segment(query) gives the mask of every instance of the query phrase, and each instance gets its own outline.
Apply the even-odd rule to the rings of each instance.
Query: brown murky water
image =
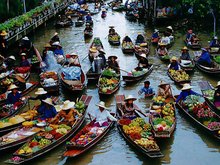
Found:
[[[220,160],[220,144],[216,140],[197,129],[192,123],[177,112],[177,126],[173,137],[169,139],[160,141],[159,145],[165,157],[158,159],[149,159],[128,145],[120,135],[115,126],[110,132],[101,142],[86,153],[78,158],[74,159],[61,159],[65,144],[60,146],[54,150],[39,158],[30,163],[36,165],[48,164],[52,165],[56,164],[63,165],[63,164],[70,165],[85,165],[83,164],[97,165],[101,164],[104,165],[111,164],[115,165],[126,164],[131,164],[135,165],[144,164],[171,164],[175,165],[192,164],[198,164],[202,165],[209,164],[217,164]],[[106,19],[101,18],[100,13],[94,16],[94,37],[100,37],[103,43],[107,56],[112,55],[117,55],[119,60],[120,67],[125,70],[129,71],[136,66],[138,61],[135,56],[123,54],[120,47],[114,47],[110,46],[107,40],[108,26],[114,25],[116,30],[122,37],[126,34],[135,39],[137,32],[141,32],[145,33],[147,37],[150,37],[152,31],[143,25],[136,22],[130,22],[126,20],[123,13],[108,11]],[[72,27],[60,29],[56,29],[52,26],[53,22],[52,21],[48,27],[37,30],[34,36],[30,36],[37,48],[42,51],[44,45],[56,31],[58,31],[65,53],[77,52],[80,58],[83,69],[85,72],[89,69],[90,63],[87,57],[86,59],[91,41],[84,41],[83,33],[84,27]],[[161,80],[171,83],[174,94],[179,94],[179,88],[169,78],[166,73],[167,65],[161,62],[154,54],[154,49],[152,46],[149,61],[155,65],[153,72],[145,79],[151,80],[151,85],[157,91],[157,86]],[[144,80],[143,80],[133,85],[127,87],[122,81],[120,89],[116,94],[131,94],[137,97],[139,99],[135,102],[141,109],[146,110],[148,109],[150,101],[146,99],[142,96],[138,96],[137,92],[143,85]],[[197,82],[200,80],[209,80],[214,86],[219,79],[208,76],[196,70],[191,76],[193,89],[198,92],[200,92]],[[89,111],[97,110],[95,104],[100,100],[97,88],[93,85],[88,84],[85,94],[94,96],[89,107]],[[184,46],[182,35],[177,33],[175,45],[171,48],[174,54],[180,53],[180,49]],[[115,112],[115,99],[113,95],[105,100],[110,108]],[[71,94],[63,91],[61,97],[73,100],[76,98]],[[205,46],[207,43],[208,35],[204,34],[199,34]],[[3,156],[3,153],[0,157],[0,164],[9,157],[11,153]]]

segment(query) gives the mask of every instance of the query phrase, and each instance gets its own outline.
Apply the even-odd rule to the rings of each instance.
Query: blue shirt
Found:
[[[149,88],[144,87],[142,88],[141,88],[139,92],[140,94],[145,93],[145,95],[150,94],[154,94],[155,93],[153,89],[154,88],[148,87]]]
[[[64,53],[62,49],[55,49],[54,52],[55,55],[64,55]]]
[[[152,38],[159,38],[158,32],[156,32],[152,34]]]
[[[52,118],[56,116],[57,112],[54,106],[49,106],[51,107],[47,108],[46,104],[43,104],[39,107],[38,112],[41,116],[41,119],[45,120],[44,119]]]
[[[29,61],[27,59],[23,61],[21,61],[20,66],[23,67],[29,67],[30,65]]]
[[[92,17],[87,15],[86,17],[86,21],[92,21]]]
[[[219,40],[213,39],[210,43],[210,47],[219,47],[220,45],[218,41]]]
[[[6,104],[14,104],[20,100],[21,96],[21,95],[18,91],[14,96],[12,92],[8,94]]]
[[[179,70],[180,69],[179,66],[178,62],[174,62],[176,63],[170,63],[169,69]]]
[[[211,60],[209,52],[205,51],[206,52],[203,52],[199,58],[198,63],[202,63],[205,62],[209,64],[211,64]]]
[[[189,53],[187,51],[186,53],[182,53],[181,58],[183,60],[190,60],[191,59]]]
[[[184,90],[183,90],[177,98],[176,101],[177,104],[180,100],[184,101],[185,100],[187,96],[192,95],[196,95],[201,96],[201,95],[191,90],[190,91]]]

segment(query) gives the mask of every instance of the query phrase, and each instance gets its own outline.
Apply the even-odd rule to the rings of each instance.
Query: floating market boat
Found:
[[[57,92],[55,93],[59,93],[59,89],[60,85],[59,82],[59,77],[57,72],[53,71],[47,71],[40,74],[40,83],[41,85],[46,91],[52,93],[50,92],[54,93]]]
[[[188,74],[183,70],[179,70],[175,71],[176,70],[169,69],[167,72],[167,73],[171,80],[175,82],[176,84],[181,85],[182,85],[186,83],[190,83],[191,81],[191,80]]]

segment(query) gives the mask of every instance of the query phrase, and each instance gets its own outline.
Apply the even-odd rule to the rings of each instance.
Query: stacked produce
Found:
[[[102,43],[100,39],[101,38],[94,38],[93,42],[93,46],[97,47],[102,45]]]
[[[76,110],[80,112],[78,113],[83,113],[86,107],[85,106],[85,105],[83,101],[78,101],[77,99],[75,106]]]
[[[122,128],[125,133],[137,144],[142,147],[148,150],[159,150],[159,148],[158,146],[151,136],[152,135],[151,132],[152,128],[150,124],[145,122],[143,118],[140,118],[138,117],[132,120],[127,119],[123,119],[119,120],[119,124],[122,125]]]
[[[220,64],[220,56],[218,55],[213,58],[216,63]]]
[[[113,69],[109,68],[107,69],[105,69],[102,74],[104,76],[112,77],[116,77],[117,75],[115,71]]]
[[[214,100],[214,93],[215,91],[211,89],[207,90],[204,90],[203,93],[204,97],[205,97],[212,101]]]
[[[203,97],[199,96],[191,95],[189,95],[184,102],[185,105],[188,109],[189,113],[190,113],[200,122],[209,128],[209,129],[214,130],[219,130],[220,128],[220,121],[218,117],[216,117],[216,115],[210,108],[206,103]],[[220,132],[217,133],[220,134]]]
[[[169,69],[169,72],[172,77],[177,81],[186,81],[190,80],[190,78],[188,74],[183,70],[177,70]]]
[[[134,47],[133,43],[131,42],[123,42],[122,45],[123,48],[126,49],[133,49]]]
[[[109,41],[114,41],[112,42],[116,41],[120,41],[120,36],[117,34],[113,35],[109,35],[108,38],[109,36]]]
[[[41,74],[40,73],[40,78],[44,86],[47,87],[56,86],[58,82],[58,76],[56,72],[52,71],[47,71],[45,72]]]
[[[139,76],[144,74],[149,70],[146,69],[144,69],[140,71],[134,70],[132,70],[132,75],[135,76]]]
[[[157,96],[153,98],[154,104],[157,105],[164,104],[165,102],[165,98],[164,98],[161,96]]]
[[[27,120],[31,120],[32,119],[36,116],[37,116],[37,111],[35,110],[30,110],[28,111],[23,113],[19,115],[17,115],[13,117],[5,119],[1,121],[0,122],[0,128],[4,128],[9,126],[21,123]]]
[[[12,78],[8,78],[7,76],[7,78],[1,81],[1,85],[5,86],[9,86],[10,84],[14,83],[14,80]]]
[[[37,56],[38,55],[33,55],[31,59],[31,63],[34,64],[39,62],[39,60]]]
[[[106,128],[107,127],[96,127],[88,125],[84,128],[84,129],[79,132],[74,138],[74,139],[71,140],[71,142],[67,142],[67,145],[70,146],[84,147],[92,141],[101,134],[103,133]]]

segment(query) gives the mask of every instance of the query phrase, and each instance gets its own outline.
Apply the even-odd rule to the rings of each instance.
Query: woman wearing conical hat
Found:
[[[167,83],[163,81],[161,81],[158,87],[158,91],[157,95],[160,96],[164,97],[162,98],[167,98],[172,97],[172,93],[171,89],[170,84]]]
[[[45,103],[41,105],[38,109],[39,110],[37,110],[40,115],[42,120],[47,120],[53,118],[57,115],[57,112],[53,104],[53,102],[51,98],[48,98],[44,100],[41,100]]]
[[[180,60],[191,60],[189,53],[189,51],[187,47],[185,46],[181,49],[182,53],[180,57]]]
[[[20,101],[22,96],[21,95],[18,91],[18,86],[17,86],[13,84],[11,84],[8,89],[8,91],[11,91],[11,93],[9,93],[7,97],[6,104],[14,104]]]

